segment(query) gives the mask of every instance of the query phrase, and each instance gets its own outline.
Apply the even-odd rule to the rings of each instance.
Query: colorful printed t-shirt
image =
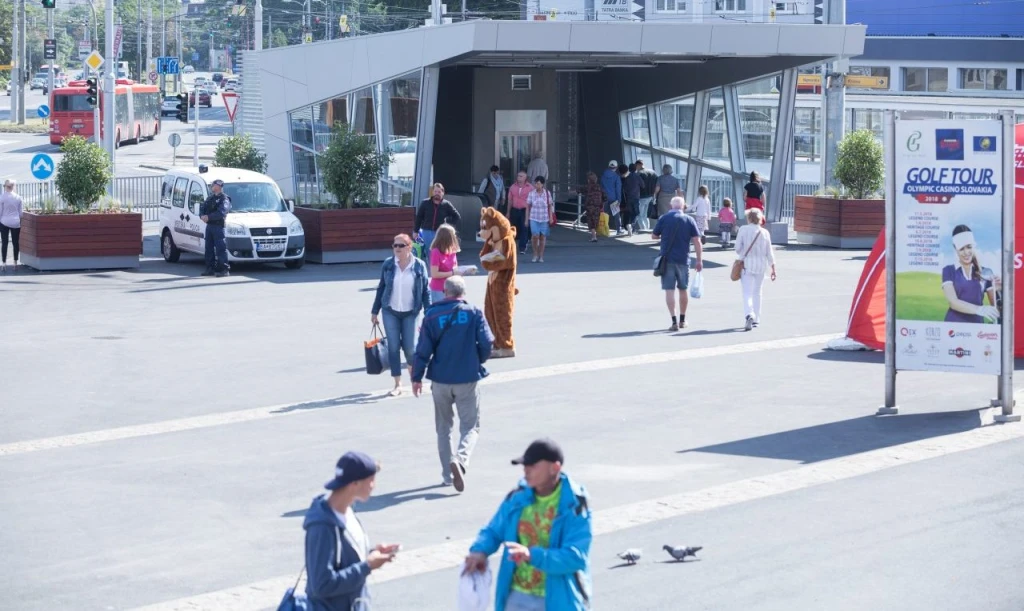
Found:
[[[443,272],[451,272],[458,265],[456,253],[442,254],[439,249],[433,248],[430,252],[430,266],[438,266],[438,271]],[[434,291],[443,292],[446,278],[431,278],[430,283],[430,290]]]
[[[561,494],[561,482],[549,496],[535,496],[535,502],[524,509],[521,514],[517,530],[519,544],[529,547],[549,548],[551,527],[556,514]],[[519,563],[516,568],[513,579],[513,590],[541,597],[545,597],[546,575],[528,563]]]

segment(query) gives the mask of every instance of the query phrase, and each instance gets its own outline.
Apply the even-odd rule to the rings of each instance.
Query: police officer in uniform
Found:
[[[201,219],[206,223],[205,242],[205,253],[206,269],[202,275],[221,277],[229,276],[225,235],[225,220],[231,206],[229,197],[223,193],[223,181],[218,179],[212,182],[212,190],[213,194],[206,199],[201,208]]]

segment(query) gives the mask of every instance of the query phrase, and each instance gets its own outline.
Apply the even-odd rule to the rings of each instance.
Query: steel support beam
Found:
[[[656,173],[660,175],[663,162],[660,154],[656,152],[658,148],[663,147],[663,135],[661,131],[661,110],[658,104],[652,104],[647,106],[647,112],[649,127],[651,151],[651,167],[646,169],[651,169]]]
[[[698,91],[694,98],[694,113],[692,135],[692,139],[689,149],[691,158],[699,161],[703,157],[707,130],[708,117],[711,95],[710,91]],[[688,162],[685,190],[687,202],[695,201],[697,189],[701,180],[702,164]]]
[[[725,85],[723,89],[723,94],[726,129],[728,139],[729,157],[731,168],[735,173],[746,173],[746,162],[743,139],[740,102],[738,96],[738,90],[736,85]],[[733,174],[733,189],[732,198],[735,205],[739,200],[739,196],[744,184],[742,179]]]
[[[787,172],[790,158],[793,154],[797,81],[798,70],[793,68],[783,71],[777,123],[769,184],[767,190],[767,218],[769,222],[781,222]]]
[[[387,81],[373,86],[373,93],[377,146],[378,152],[382,153],[388,151],[389,139],[393,131],[391,104],[392,81]],[[378,189],[380,197],[383,197],[382,181],[378,181]]]
[[[439,85],[439,65],[435,64],[423,68],[421,75],[419,110],[417,125],[417,135],[416,162],[411,202],[413,206],[418,205],[420,200],[429,196],[429,188],[432,181],[432,160],[434,145],[436,114]]]

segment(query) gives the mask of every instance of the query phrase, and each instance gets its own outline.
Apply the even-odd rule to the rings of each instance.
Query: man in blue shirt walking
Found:
[[[488,374],[483,365],[491,353],[494,338],[482,311],[464,301],[465,281],[460,275],[446,278],[444,286],[445,299],[434,304],[427,310],[421,329],[413,364],[412,387],[414,395],[419,397],[422,392],[422,381],[425,376],[432,381],[431,390],[434,403],[438,450],[444,485],[453,485],[458,492],[464,491],[466,470],[479,434],[480,394],[477,383]],[[455,410],[457,408],[460,426],[460,437],[456,457],[452,456],[452,434],[454,427]]]
[[[689,256],[690,243],[693,244],[696,254],[695,270],[702,271],[702,233],[693,218],[684,213],[685,199],[677,196],[671,200],[671,209],[657,221],[652,233],[652,238],[660,240],[660,254],[668,261],[664,273],[660,278],[662,287],[665,292],[666,303],[672,319],[672,324],[669,330],[674,332],[687,327],[685,319],[688,304]],[[678,294],[679,317],[676,317],[676,302],[673,292]]]

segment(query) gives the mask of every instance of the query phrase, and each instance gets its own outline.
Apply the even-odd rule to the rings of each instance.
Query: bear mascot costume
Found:
[[[493,208],[486,207],[481,210],[480,237],[485,244],[480,252],[481,265],[488,273],[484,310],[485,316],[495,338],[490,358],[515,357],[515,347],[512,329],[515,297],[518,291],[515,286],[515,278],[517,265],[516,231],[505,216]]]

